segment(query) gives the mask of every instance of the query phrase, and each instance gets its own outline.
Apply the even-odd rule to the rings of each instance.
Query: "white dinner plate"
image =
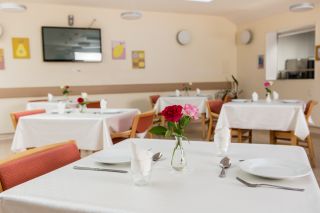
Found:
[[[96,162],[108,164],[121,164],[130,163],[131,159],[131,154],[130,152],[126,150],[114,149],[110,149],[101,152],[93,156],[93,157]]]
[[[297,100],[282,100],[283,103],[298,103],[301,101]]]
[[[260,158],[262,159],[252,159],[246,160],[240,163],[240,169],[250,174],[266,178],[275,179],[280,179],[295,178],[302,177],[308,175],[311,171],[310,167],[299,162],[279,160],[277,159],[264,159]]]
[[[232,102],[241,103],[248,102],[248,100],[246,99],[232,99]]]

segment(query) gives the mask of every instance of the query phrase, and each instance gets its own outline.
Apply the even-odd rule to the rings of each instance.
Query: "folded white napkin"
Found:
[[[224,128],[215,130],[214,141],[218,149],[218,153],[221,154],[226,154],[228,150],[229,145],[231,142],[231,132],[229,128],[224,127]]]
[[[84,92],[83,93],[82,91],[81,96],[83,99],[87,99],[88,98],[88,94]]]
[[[275,91],[273,91],[273,95],[271,96],[273,96],[273,100],[279,100],[279,93]]]
[[[201,93],[201,91],[198,87],[196,90],[196,94],[199,96]]]
[[[177,90],[176,89],[175,94],[177,97],[180,96],[180,92],[181,91]]]
[[[138,148],[136,144],[133,142],[131,143],[132,153],[131,164],[131,168],[135,173],[139,173],[143,176],[148,176],[150,173],[151,168],[152,164],[152,159],[153,153],[147,150],[142,149]]]
[[[57,108],[58,106],[58,113],[60,114],[64,114],[66,106],[67,105],[63,102],[59,102]]]
[[[253,92],[252,95],[252,101],[256,102],[257,101],[259,100],[259,96],[257,92]]]
[[[48,93],[48,102],[53,102],[53,95],[50,93]]]
[[[101,99],[100,102],[100,107],[101,113],[103,113],[107,111],[107,101],[105,99]]]

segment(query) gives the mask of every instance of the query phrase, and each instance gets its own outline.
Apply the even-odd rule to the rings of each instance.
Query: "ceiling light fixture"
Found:
[[[141,18],[142,17],[142,13],[138,11],[124,11],[126,12],[122,12],[120,16],[122,16],[120,17],[126,20],[136,20]]]
[[[310,3],[306,2],[304,3],[300,3],[291,5],[289,8],[290,11],[293,12],[303,12],[311,10],[315,8],[315,4],[314,3]]]
[[[27,7],[24,5],[16,3],[10,2],[4,2],[0,3],[0,11],[17,12],[22,12],[27,10]]]

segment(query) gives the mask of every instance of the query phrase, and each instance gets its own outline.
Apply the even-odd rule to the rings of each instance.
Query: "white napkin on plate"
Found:
[[[81,92],[81,97],[86,100],[88,98],[88,94],[84,92]]]
[[[59,102],[57,107],[58,109],[58,113],[60,114],[64,114],[66,106],[67,105],[63,102]]]
[[[231,142],[231,132],[229,128],[224,127],[224,128],[215,130],[214,141],[218,149],[218,153],[223,155],[227,153],[229,145]]]
[[[178,98],[180,96],[180,92],[181,91],[177,90],[176,89],[175,94]]]
[[[103,113],[107,111],[107,101],[105,99],[101,99],[100,102],[100,107],[101,113]]]
[[[273,100],[279,100],[279,93],[275,91],[273,91],[272,97],[273,95]]]
[[[150,171],[152,166],[152,159],[153,153],[147,150],[142,149],[138,148],[136,144],[133,141],[131,144],[132,152],[131,165],[131,169],[135,172],[139,173],[143,176],[147,176],[150,175]]]
[[[198,88],[197,87],[196,92],[196,93],[198,97],[201,93],[201,90]]]
[[[257,92],[253,92],[252,95],[252,101],[257,102],[259,100],[259,96]]]
[[[48,102],[53,102],[53,95],[50,93],[48,93]]]

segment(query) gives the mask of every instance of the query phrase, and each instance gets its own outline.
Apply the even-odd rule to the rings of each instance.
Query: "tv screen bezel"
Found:
[[[45,62],[71,62],[88,63],[101,63],[103,62],[102,51],[102,44],[101,29],[99,28],[89,28],[71,27],[67,27],[49,26],[43,26],[41,27],[42,37],[42,42],[43,60]],[[45,47],[44,34],[44,30],[45,28],[62,29],[66,29],[83,30],[96,30],[99,32],[100,42],[100,48],[101,60],[99,61],[90,61],[80,60],[56,59],[46,59],[45,52]]]

